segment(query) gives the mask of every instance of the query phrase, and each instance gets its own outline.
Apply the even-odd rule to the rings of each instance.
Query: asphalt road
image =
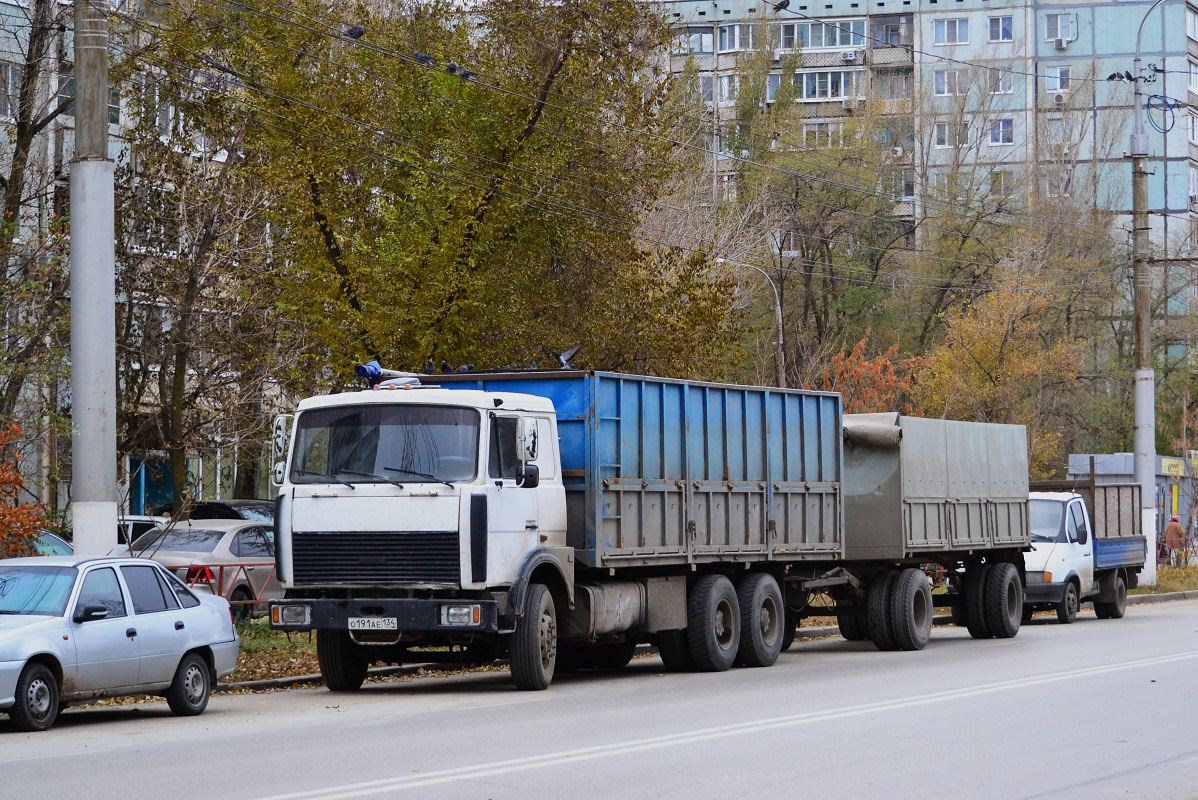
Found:
[[[1011,640],[972,641],[961,628],[937,627],[927,651],[888,654],[835,638],[798,643],[774,668],[711,674],[663,674],[656,656],[636,659],[624,672],[560,677],[546,693],[516,693],[504,671],[373,684],[350,696],[310,688],[267,694],[217,695],[201,718],[175,719],[163,703],[68,710],[49,733],[25,735],[0,720],[0,799],[231,797],[240,800],[331,800],[343,798],[572,798],[1004,798],[1198,798],[1198,600],[1131,607],[1122,621],[1099,621],[1087,610],[1072,627],[1036,620]]]

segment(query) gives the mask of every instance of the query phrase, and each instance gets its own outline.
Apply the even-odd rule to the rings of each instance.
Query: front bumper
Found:
[[[378,627],[361,629],[406,632],[448,632],[494,633],[499,631],[498,603],[494,600],[455,599],[392,599],[365,598],[361,599],[302,599],[270,601],[269,625],[274,630],[350,630],[350,620],[375,620]],[[447,608],[460,608],[465,606],[478,606],[478,621],[453,624],[446,622]],[[307,607],[307,614],[296,613],[299,607]],[[293,619],[304,617],[305,621],[286,622],[289,617]],[[393,619],[395,627],[386,627]]]
[[[16,686],[25,663],[21,661],[0,661],[0,710],[11,708],[15,703]]]
[[[1026,583],[1024,602],[1028,604],[1039,605],[1056,605],[1061,602],[1065,594],[1067,582],[1054,583],[1034,582],[1030,580]]]

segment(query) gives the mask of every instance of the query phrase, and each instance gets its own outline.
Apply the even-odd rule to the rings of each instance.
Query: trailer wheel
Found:
[[[897,573],[890,596],[890,619],[892,635],[896,646],[901,650],[922,650],[927,644],[931,635],[933,611],[931,591],[927,577],[920,569],[906,568]]]
[[[1066,585],[1065,593],[1058,605],[1056,609],[1057,617],[1060,623],[1065,624],[1072,624],[1076,619],[1079,608],[1079,599],[1078,590],[1075,584],[1070,580]]]
[[[866,614],[859,608],[838,608],[836,616],[840,634],[846,641],[864,641],[870,638]]]
[[[978,563],[967,566],[964,581],[963,601],[967,627],[971,637],[977,639],[989,638],[993,635],[986,620],[984,598],[984,592],[991,566]]]
[[[1012,563],[1002,562],[991,566],[986,578],[984,587],[984,609],[987,626],[992,635],[998,638],[1012,638],[1017,634],[1022,620],[1022,588],[1017,569]]]
[[[783,621],[782,640],[780,652],[785,652],[790,649],[796,636],[799,622],[799,613],[787,606],[784,611]]]
[[[887,569],[874,575],[868,587],[867,607],[867,621],[869,634],[878,650],[889,651],[897,649],[891,617],[892,602],[891,597],[894,585],[899,573],[893,569]]]
[[[690,653],[697,671],[715,672],[727,670],[736,660],[740,635],[740,611],[736,592],[730,580],[722,575],[706,575],[696,581],[689,590],[687,638]]]
[[[317,653],[320,672],[327,688],[335,692],[347,692],[359,690],[367,674],[368,661],[360,650],[360,646],[353,642],[346,631],[317,629]]]
[[[557,645],[557,624],[553,597],[545,584],[529,584],[527,592],[524,613],[517,622],[512,637],[510,648],[510,670],[517,689],[538,691],[546,689],[551,683],[555,668]]]
[[[1094,602],[1096,615],[1101,619],[1119,619],[1123,617],[1126,611],[1127,595],[1126,583],[1122,575],[1116,575],[1114,588],[1115,600],[1107,602]]]
[[[738,663],[748,667],[768,667],[775,663],[781,651],[784,634],[786,613],[782,593],[775,578],[768,573],[752,573],[744,578],[737,588],[737,598],[740,610],[740,634]]]
[[[688,647],[685,630],[670,630],[656,634],[654,641],[666,671],[671,672],[695,672],[695,666]]]
[[[632,643],[601,644],[591,648],[591,661],[595,668],[602,670],[617,670],[626,667],[635,653],[636,644]]]

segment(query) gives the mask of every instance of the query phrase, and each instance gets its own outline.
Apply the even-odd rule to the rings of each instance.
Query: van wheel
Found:
[[[521,690],[539,691],[548,688],[553,678],[557,651],[557,624],[553,597],[545,584],[530,584],[527,591],[523,616],[518,620],[512,636],[510,658],[510,671],[516,687]]]
[[[317,653],[320,672],[326,686],[332,692],[348,692],[358,690],[364,681],[368,671],[368,661],[361,651],[359,645],[352,641],[347,631],[317,629]]]
[[[1017,634],[1022,620],[1023,593],[1017,569],[1012,563],[1003,562],[992,566],[987,576],[983,590],[984,609],[987,626],[992,634],[998,638],[1012,638]]]
[[[697,671],[716,672],[728,670],[736,660],[740,636],[740,612],[737,594],[730,580],[722,575],[707,575],[698,579],[691,587],[688,599],[687,641],[691,657]]]
[[[891,605],[890,613],[891,631],[896,647],[901,650],[922,650],[927,644],[931,635],[933,610],[931,591],[927,577],[921,570],[914,568],[905,568],[898,573],[894,581],[890,597]]]
[[[206,661],[196,653],[188,653],[182,659],[177,669],[172,682],[166,694],[166,699],[172,712],[179,716],[197,716],[204,711],[209,701],[211,689],[211,676]]]
[[[869,634],[878,650],[891,651],[897,648],[891,616],[892,601],[891,596],[898,573],[895,569],[887,569],[874,575],[868,586],[867,605],[867,622]]]
[[[28,663],[20,674],[16,687],[14,704],[8,711],[14,727],[23,732],[32,732],[45,731],[53,725],[59,713],[59,687],[50,669],[43,664],[37,663]]]
[[[737,598],[740,610],[739,664],[750,667],[768,667],[775,663],[781,651],[785,625],[785,609],[781,591],[774,577],[768,573],[753,573],[744,577],[737,589]]]
[[[1063,624],[1072,624],[1076,619],[1079,607],[1079,601],[1078,590],[1075,584],[1071,581],[1066,584],[1065,594],[1057,606],[1056,611],[1059,622]]]
[[[1109,602],[1094,602],[1095,614],[1101,619],[1120,619],[1125,615],[1127,600],[1127,589],[1125,580],[1120,574],[1115,577],[1115,585],[1114,589],[1115,599]]]

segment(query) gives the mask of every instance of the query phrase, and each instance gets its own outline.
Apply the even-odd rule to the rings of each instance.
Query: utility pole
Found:
[[[115,343],[114,162],[108,158],[108,56],[107,3],[96,0],[76,0],[74,5],[75,149],[70,175],[70,242],[72,439],[72,521],[76,554],[101,556],[111,549],[117,529]]]
[[[1139,581],[1146,586],[1155,586],[1157,582],[1156,565],[1157,541],[1155,421],[1155,378],[1152,366],[1150,300],[1151,282],[1148,270],[1149,248],[1148,196],[1146,162],[1148,154],[1148,143],[1143,121],[1143,100],[1141,90],[1141,41],[1143,29],[1148,17],[1164,0],[1156,0],[1144,15],[1138,30],[1133,68],[1134,98],[1134,131],[1129,142],[1132,161],[1133,229],[1133,278],[1135,341],[1134,402],[1134,478],[1141,488],[1141,515],[1148,556]]]

